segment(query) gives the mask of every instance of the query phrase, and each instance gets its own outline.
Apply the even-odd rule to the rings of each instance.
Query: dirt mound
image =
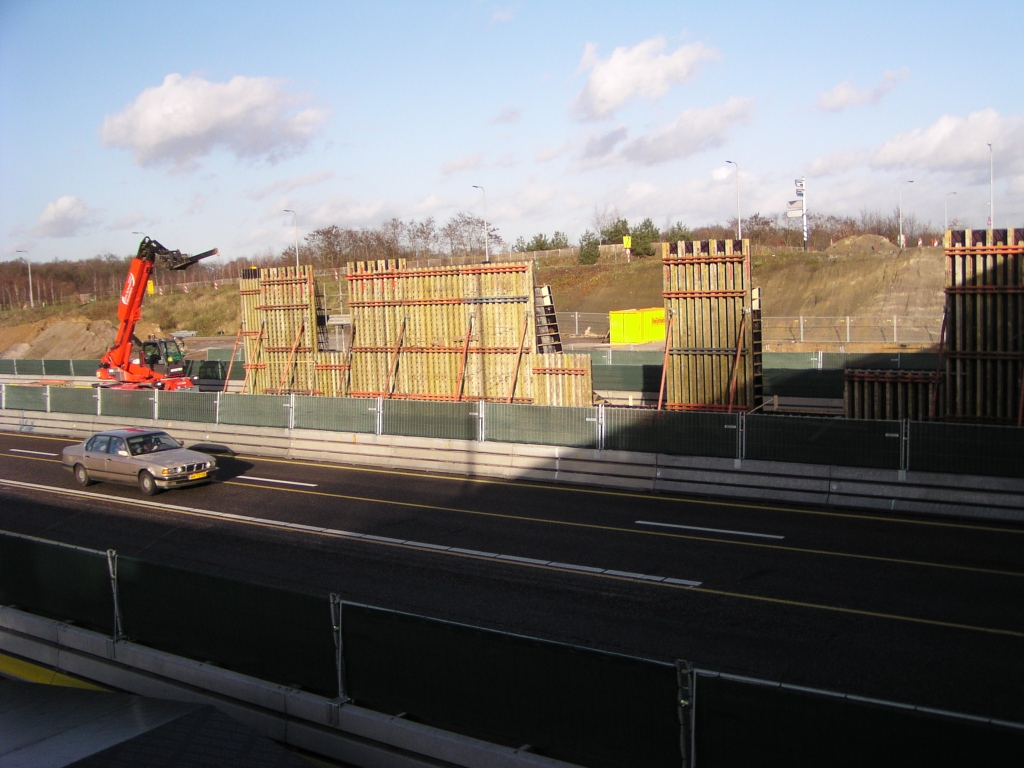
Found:
[[[868,234],[848,237],[843,239],[827,248],[825,252],[830,255],[841,256],[882,255],[896,255],[899,251],[898,247],[882,236]]]
[[[0,329],[0,357],[23,359],[95,359],[101,357],[113,343],[116,335],[116,327],[107,320],[95,320],[79,317],[63,320],[55,318],[45,321]],[[135,330],[141,340],[151,335],[163,336],[161,329],[154,323],[140,322]]]

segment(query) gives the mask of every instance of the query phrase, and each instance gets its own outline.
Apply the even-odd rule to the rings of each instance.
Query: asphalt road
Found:
[[[241,456],[219,458],[222,474],[212,485],[144,497],[133,487],[102,483],[80,491],[58,462],[66,440],[0,432],[0,528],[184,567],[317,593],[338,592],[347,600],[662,660],[687,659],[699,667],[830,689],[1024,723],[1024,526],[875,514],[460,478]],[[319,530],[290,529],[278,523],[309,525]]]

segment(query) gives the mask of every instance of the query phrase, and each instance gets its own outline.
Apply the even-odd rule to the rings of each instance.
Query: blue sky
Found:
[[[806,176],[810,211],[857,215],[862,210],[893,211],[902,181],[904,211],[941,227],[944,206],[966,226],[985,227],[989,200],[989,141],[994,145],[996,227],[1024,226],[1024,64],[1017,39],[1024,17],[1022,2],[735,3],[463,2],[63,2],[0,0],[0,259],[27,249],[34,261],[134,253],[141,231],[187,253],[217,247],[230,258],[277,250],[292,241],[292,209],[296,210],[300,237],[321,226],[373,226],[391,217],[445,220],[457,211],[484,212],[478,185],[486,188],[487,214],[505,240],[561,229],[575,241],[600,211],[699,225],[735,216],[734,159],[740,166],[742,214],[785,212],[795,177]]]

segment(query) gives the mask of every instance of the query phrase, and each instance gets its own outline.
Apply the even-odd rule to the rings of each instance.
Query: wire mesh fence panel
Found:
[[[154,415],[154,399],[155,395],[153,390],[121,390],[103,387],[100,391],[100,415],[107,416],[153,419]]]
[[[290,396],[227,394],[221,394],[219,418],[219,423],[241,425],[285,428],[289,426]]]
[[[477,436],[478,415],[479,407],[477,403],[416,401],[410,400],[383,400],[382,434],[467,440],[475,440]]]
[[[763,342],[773,344],[802,343],[842,344],[846,345],[897,344],[938,344],[942,319],[941,315],[929,316],[915,316],[767,317],[763,318]]]
[[[738,415],[714,413],[654,411],[618,408],[605,408],[605,448],[612,450],[655,452],[673,455],[708,456],[727,458],[736,458],[738,454]]]
[[[5,406],[7,410],[19,410],[46,411],[47,405],[46,387],[34,386],[26,386],[5,384]]]
[[[68,376],[72,375],[71,361],[55,359],[51,360],[43,359],[42,364],[44,374],[48,376]]]
[[[44,375],[43,362],[41,359],[19,359],[15,361],[15,366],[17,375],[21,375],[40,376]]]
[[[625,391],[640,391],[654,393],[659,392],[662,370],[662,365],[645,364],[641,365],[611,364],[613,365],[594,365],[592,369],[594,390]]]
[[[597,448],[597,409],[592,408],[496,404],[487,404],[485,411],[485,439],[491,441],[554,445],[590,448]]]
[[[635,350],[606,347],[607,348],[585,350],[591,355],[593,366],[604,365],[662,365],[664,358],[663,350]]]
[[[1011,765],[1006,756],[1024,754],[1024,731],[982,721],[903,706],[889,706],[852,697],[699,673],[696,678],[694,751],[702,768],[727,768],[757,765],[784,765],[788,768],[816,768],[820,766],[851,768],[858,766]]]
[[[207,360],[214,361],[229,361],[232,357],[232,349],[220,349],[212,348],[207,350]],[[235,353],[234,358],[235,362],[244,361],[244,348],[239,346]]]
[[[72,375],[77,376],[87,376],[94,377],[99,366],[101,360],[91,359],[76,359],[71,361]]]
[[[897,421],[852,421],[840,419],[752,415],[745,418],[745,459],[790,462],[899,470],[901,466],[901,423]]]
[[[119,597],[125,632],[131,640],[164,651],[289,686],[296,686],[329,698],[337,695],[334,642],[328,598],[179,569],[126,557],[118,559]]]
[[[295,428],[366,433],[376,433],[376,399],[368,398],[339,398],[308,396],[295,396]]]
[[[64,413],[87,414],[95,415],[97,411],[97,402],[99,395],[99,390],[91,387],[50,387],[50,412]]]
[[[204,423],[217,423],[217,393],[193,392],[176,392],[160,392],[157,397],[158,419],[163,420],[184,421]]]
[[[7,533],[0,533],[0,605],[16,606],[22,610],[64,622],[71,621],[84,628],[112,635],[114,610],[106,554]]]
[[[777,369],[765,368],[763,372],[763,380],[764,394],[770,396],[841,399],[844,393],[844,370],[829,370],[781,368]]]
[[[608,313],[600,313],[561,311],[557,311],[556,315],[560,333],[563,338],[572,338],[600,340],[607,336],[610,328]]]
[[[0,375],[16,375],[15,359],[0,359]]]
[[[1011,426],[936,423],[931,422],[910,422],[909,469],[917,471],[996,476],[1019,478],[1024,477],[1024,429]]]
[[[344,604],[341,609],[347,692],[358,705],[394,715],[403,712],[419,722],[511,747],[528,744],[547,757],[596,768],[627,766],[679,766],[681,761],[677,679],[674,665],[589,650],[368,607]]]

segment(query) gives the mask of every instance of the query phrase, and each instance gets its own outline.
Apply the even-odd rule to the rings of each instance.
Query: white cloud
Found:
[[[481,166],[483,156],[481,152],[477,152],[458,157],[442,165],[441,170],[441,174],[446,176],[456,172],[475,169]]]
[[[914,130],[895,136],[880,147],[871,159],[872,167],[885,169],[916,168],[934,171],[959,172],[983,172],[987,176],[989,157],[988,143],[992,143],[997,161],[994,166],[998,176],[1011,176],[1024,173],[1024,117],[1018,115],[1003,117],[994,109],[986,109],[964,116],[944,115],[927,128]]]
[[[430,194],[421,200],[413,204],[412,209],[414,215],[421,216],[431,216],[451,206],[450,202],[434,194]]]
[[[857,89],[852,78],[842,81],[829,91],[820,93],[816,105],[820,110],[835,112],[841,111],[849,107],[867,104],[876,104],[889,92],[910,76],[907,67],[899,70],[889,70],[884,72],[878,85],[874,88]]]
[[[838,150],[827,155],[813,160],[807,167],[807,175],[813,178],[840,174],[867,163],[870,155],[862,149],[854,149],[852,150]]]
[[[105,229],[108,231],[130,231],[143,228],[144,223],[150,223],[142,213],[136,210],[110,223]]]
[[[510,21],[514,18],[514,11],[510,9],[495,8],[492,13],[491,22],[492,24],[499,23],[506,23]]]
[[[279,180],[250,192],[247,196],[253,200],[260,200],[272,194],[285,194],[297,188],[318,184],[331,179],[335,176],[334,171],[321,171],[303,176]]]
[[[301,106],[302,99],[285,91],[285,81],[273,78],[236,76],[226,83],[214,83],[194,75],[186,77],[176,73],[167,75],[160,86],[145,89],[132,103],[116,114],[106,116],[100,131],[102,142],[108,146],[131,149],[135,163],[143,166],[169,163],[176,170],[192,169],[199,158],[217,149],[228,150],[240,158],[264,158],[272,162],[305,147],[328,116],[327,110]]]
[[[658,36],[642,42],[631,48],[617,47],[608,59],[598,59],[596,44],[587,43],[577,72],[590,71],[586,85],[572,102],[572,111],[579,120],[595,120],[605,118],[628,102],[640,97],[657,100],[674,85],[689,79],[697,73],[702,62],[720,57],[717,51],[701,43],[683,45],[670,54],[662,54],[666,46],[665,38]]]
[[[628,130],[625,126],[620,127],[598,135],[590,135],[585,142],[582,152],[582,158],[586,161],[603,160],[611,155],[616,145],[625,140],[628,134]]]
[[[490,122],[493,124],[512,124],[517,122],[521,119],[521,114],[520,110],[510,107],[506,107],[495,117]]]
[[[535,162],[542,163],[548,162],[560,156],[570,149],[573,143],[571,139],[555,147],[549,146],[541,147],[535,154]]]
[[[38,219],[33,231],[37,236],[58,238],[69,237],[79,234],[82,230],[91,223],[95,213],[78,197],[66,195],[48,204]]]

